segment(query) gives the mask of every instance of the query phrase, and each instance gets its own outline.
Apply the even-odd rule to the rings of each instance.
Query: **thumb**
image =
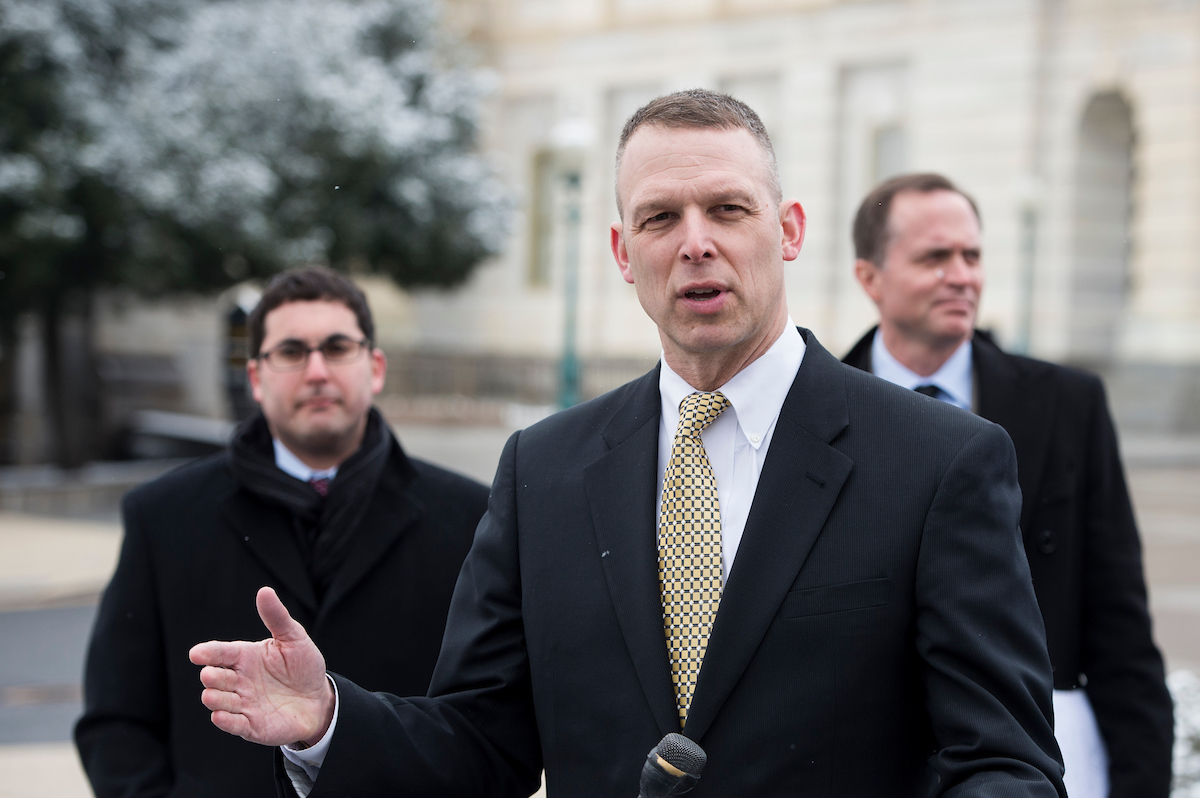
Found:
[[[292,618],[272,587],[261,587],[256,596],[256,607],[261,619],[275,641],[282,643],[292,643],[308,637],[302,626]]]

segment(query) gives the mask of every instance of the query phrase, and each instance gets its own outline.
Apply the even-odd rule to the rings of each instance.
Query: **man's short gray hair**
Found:
[[[751,133],[762,149],[765,156],[770,190],[777,205],[783,199],[776,158],[769,136],[759,116],[749,106],[729,95],[704,89],[691,89],[658,97],[640,108],[627,120],[619,138],[615,164],[617,204],[619,214],[623,217],[619,178],[624,151],[633,133],[641,127],[651,125],[669,128],[710,128],[726,130],[744,129]]]

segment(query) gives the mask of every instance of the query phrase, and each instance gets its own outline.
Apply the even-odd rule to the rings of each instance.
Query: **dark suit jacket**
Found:
[[[253,599],[260,586],[272,585],[295,618],[310,632],[332,668],[376,689],[423,694],[436,660],[453,585],[487,501],[487,489],[473,481],[407,457],[395,442],[365,517],[349,542],[350,550],[325,599],[318,607],[285,511],[240,488],[233,478],[227,453],[189,464],[129,493],[124,502],[125,537],[118,567],[99,609],[86,667],[85,712],[75,731],[80,756],[99,798],[155,796],[261,796],[273,794],[271,751],[218,731],[200,701],[198,670],[188,659],[188,648],[207,639],[256,640],[265,636]]]
[[[1049,721],[1051,680],[1044,635],[1017,530],[1019,501],[1011,443],[995,425],[843,366],[803,330],[809,348],[779,418],[707,649],[685,732],[708,751],[708,765],[694,796],[770,796],[1062,795],[1060,767]],[[408,700],[372,695],[339,676],[340,719],[312,795],[515,796],[532,793],[544,764],[550,797],[633,798],[647,751],[678,726],[666,651],[656,568],[655,493],[660,412],[658,373],[654,371],[616,391],[547,419],[509,439],[484,517],[456,588],[430,698]]]
[[[1094,375],[1001,351],[987,334],[977,331],[972,349],[978,415],[1004,427],[1014,442],[1023,499],[1021,527],[1036,592],[1045,622],[1056,689],[1070,689],[1085,685],[1109,751],[1111,798],[1166,798],[1170,790],[1173,723],[1171,698],[1165,685],[1163,661],[1152,639],[1138,536],[1102,384]],[[847,355],[844,362],[869,371],[873,329]]]

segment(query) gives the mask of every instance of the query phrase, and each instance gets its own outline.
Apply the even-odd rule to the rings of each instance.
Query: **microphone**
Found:
[[[695,786],[708,759],[702,748],[692,740],[678,733],[669,733],[648,754],[642,770],[638,798],[668,798],[686,793]]]

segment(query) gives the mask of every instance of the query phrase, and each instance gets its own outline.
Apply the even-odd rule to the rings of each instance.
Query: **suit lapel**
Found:
[[[371,495],[369,508],[347,542],[346,559],[338,569],[320,608],[318,623],[376,566],[386,553],[419,518],[419,509],[406,490],[416,476],[416,470],[393,438],[392,448],[376,488]]]
[[[658,557],[655,526],[659,426],[661,413],[657,368],[635,383],[630,397],[601,434],[610,450],[584,469],[585,484],[603,570],[621,630],[652,713],[663,734],[679,731],[662,619],[662,608],[657,571]]]
[[[695,740],[702,737],[751,660],[817,538],[852,467],[852,461],[828,444],[849,424],[842,365],[825,350],[810,332],[803,331],[808,347],[798,373],[782,409],[758,483],[748,519],[710,637],[684,733]]]
[[[311,615],[316,613],[317,605],[312,584],[295,542],[286,511],[263,502],[244,489],[238,489],[222,502],[219,511],[230,532],[238,537],[260,563],[289,591],[298,598]]]
[[[1004,353],[982,333],[974,336],[972,351],[973,366],[979,394],[976,400],[979,415],[1003,427],[1012,440],[1017,454],[1019,482],[1023,499],[1021,522],[1022,529],[1027,528],[1037,498],[1034,493],[1042,478],[1049,439],[1052,432],[1051,421],[1055,416],[1057,394],[1053,382],[1041,380],[1018,360]]]

